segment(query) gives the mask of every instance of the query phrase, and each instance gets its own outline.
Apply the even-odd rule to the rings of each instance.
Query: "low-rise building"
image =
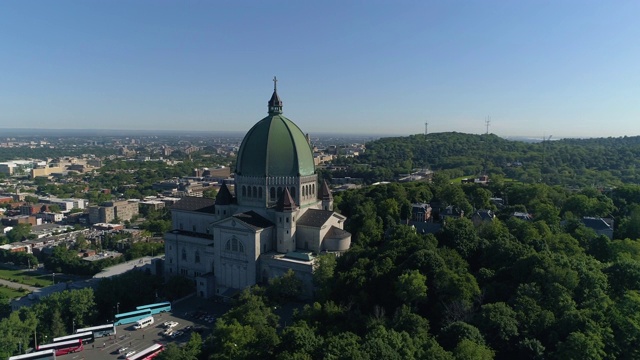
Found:
[[[112,201],[110,202],[106,202],[99,206],[89,206],[89,220],[91,224],[100,223],[109,223],[116,219],[121,221],[130,220],[135,216],[139,214],[138,202],[120,201]]]
[[[613,239],[613,231],[614,219],[608,219],[597,217],[583,217],[582,222],[585,226],[595,231],[598,235],[602,235],[606,236],[610,239]]]
[[[36,217],[43,219],[43,221],[48,222],[60,222],[64,219],[64,215],[60,213],[46,212],[42,212],[37,214],[36,213]]]

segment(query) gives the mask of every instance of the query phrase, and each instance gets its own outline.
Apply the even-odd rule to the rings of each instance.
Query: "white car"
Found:
[[[179,323],[174,321],[170,321],[165,327],[170,329],[178,325]]]
[[[123,347],[119,349],[118,348],[118,353],[123,353],[128,350],[128,347]]]
[[[137,352],[134,350],[130,351],[125,354],[126,359],[127,358],[134,355]]]

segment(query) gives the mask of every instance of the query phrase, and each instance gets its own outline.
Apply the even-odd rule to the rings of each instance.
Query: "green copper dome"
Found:
[[[282,176],[307,176],[315,173],[315,169],[312,151],[305,136],[298,126],[281,114],[282,104],[274,88],[274,93],[269,103],[269,116],[261,120],[251,128],[245,136],[239,149],[236,167],[236,174],[243,176],[269,177]]]

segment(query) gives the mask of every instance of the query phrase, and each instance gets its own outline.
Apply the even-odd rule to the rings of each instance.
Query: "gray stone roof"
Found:
[[[216,197],[216,202],[221,205],[229,205],[233,203],[233,196],[225,183],[223,183]]]
[[[483,220],[493,220],[494,217],[495,219],[495,215],[493,213],[493,211],[487,209],[483,209],[475,212],[473,216],[476,216]]]
[[[342,229],[340,229],[334,226],[332,226],[325,236],[325,238],[346,238],[351,236],[351,233]]]
[[[316,227],[320,227],[326,223],[333,214],[333,211],[313,209],[309,209],[301,216],[297,222],[297,225],[302,226]]]
[[[286,186],[282,195],[278,201],[277,208],[277,210],[281,212],[284,211],[291,211],[295,209],[296,207],[295,201],[293,199],[287,187]]]
[[[602,218],[588,217],[584,217],[583,216],[582,221],[585,226],[597,231],[600,230],[611,230],[611,226],[603,219]]]
[[[257,213],[253,211],[249,211],[247,212],[241,213],[233,215],[233,219],[234,218],[241,221],[255,230],[262,229],[270,227],[274,225],[271,221],[265,218]]]
[[[215,201],[214,199],[198,197],[184,197],[179,201],[170,207],[173,210],[179,210],[199,212],[210,213],[214,213],[214,209]]]

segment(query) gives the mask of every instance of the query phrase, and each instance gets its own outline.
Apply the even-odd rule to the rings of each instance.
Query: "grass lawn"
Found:
[[[11,299],[24,296],[29,292],[24,292],[9,288],[2,286],[0,286],[0,297],[5,297]]]
[[[24,269],[20,270],[16,270],[0,268],[0,279],[3,279],[33,286],[40,287],[48,286],[52,284],[52,276],[49,274],[40,274],[33,271],[28,270]]]
[[[469,176],[464,176],[456,178],[450,180],[452,184],[453,183],[456,184],[460,184],[463,179],[474,179],[477,177],[474,175],[467,175]]]

